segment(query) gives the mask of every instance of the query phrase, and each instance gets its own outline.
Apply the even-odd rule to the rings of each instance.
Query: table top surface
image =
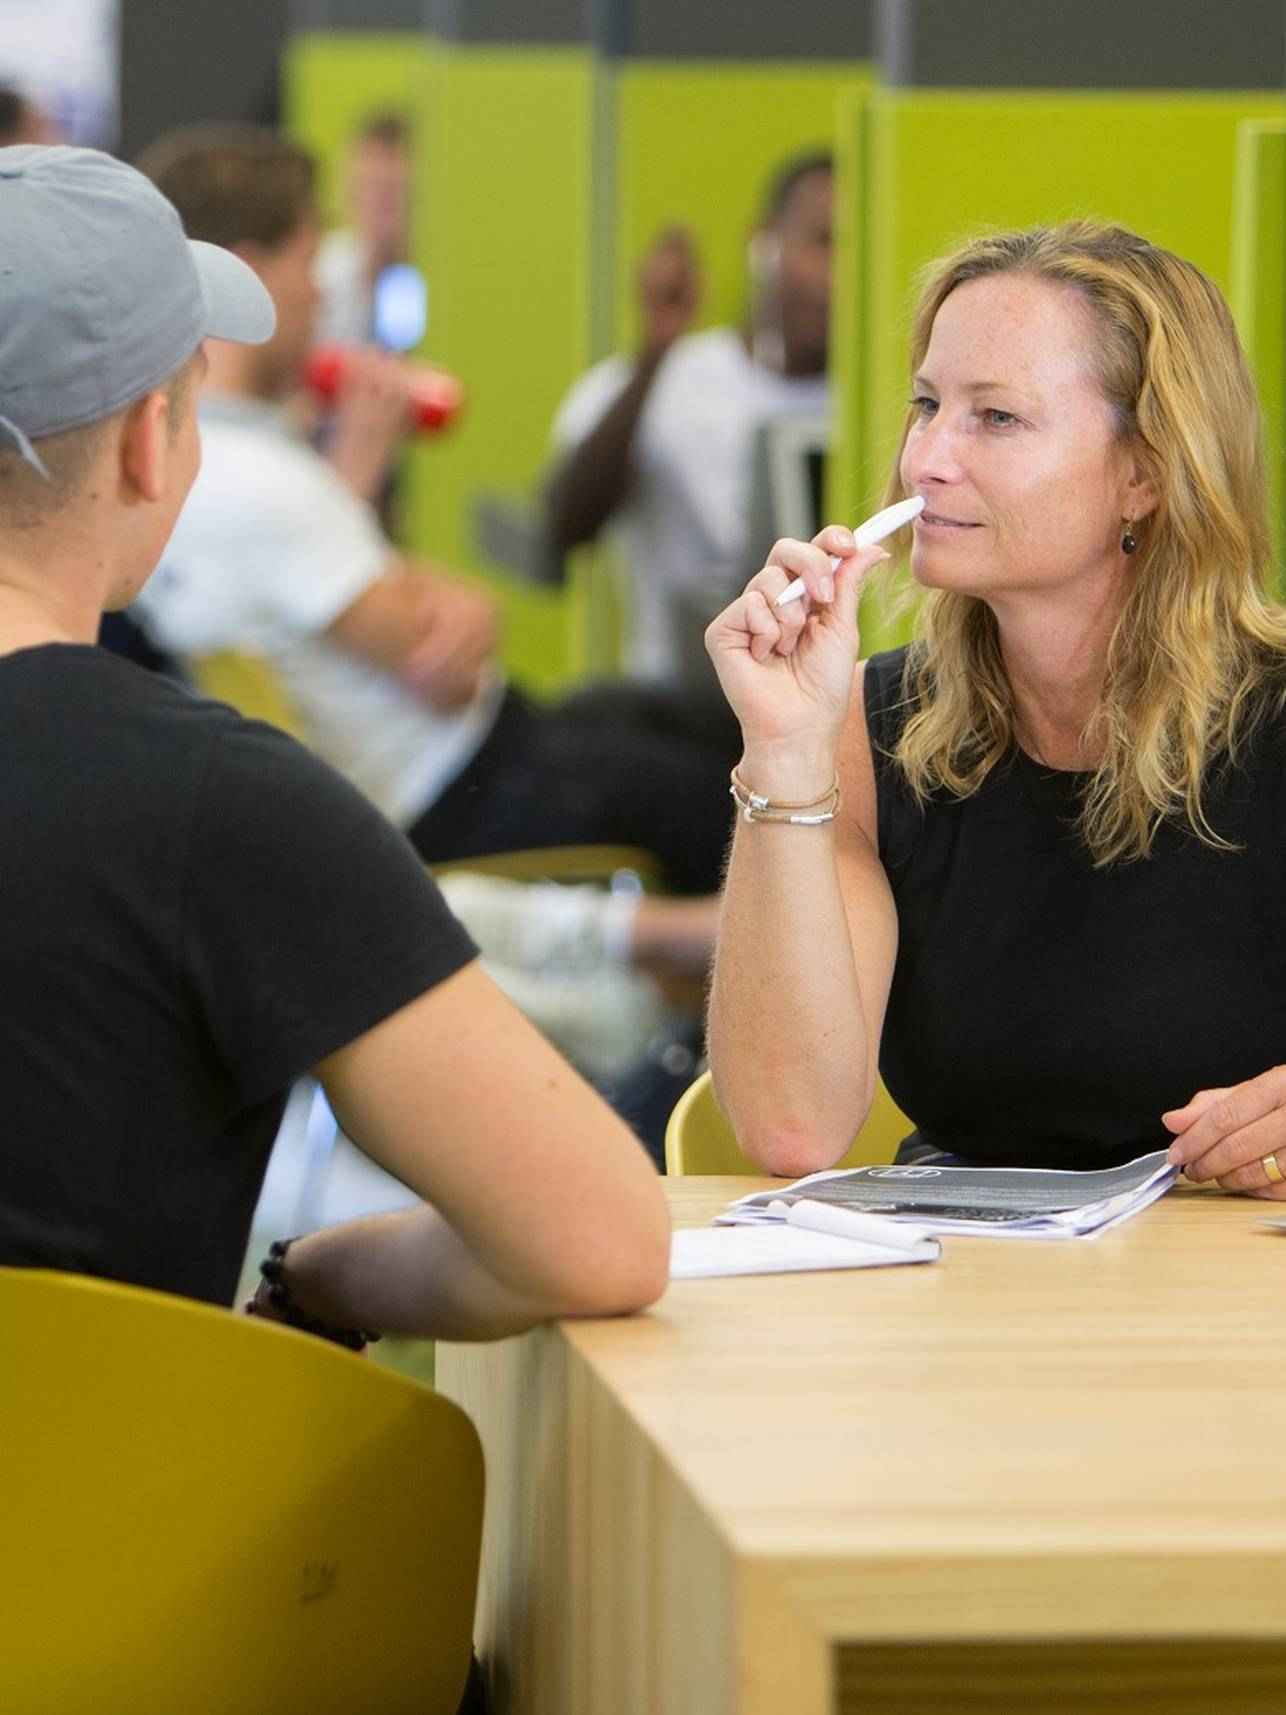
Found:
[[[561,1332],[712,1516],[737,1553],[773,1563],[812,1585],[812,1599],[840,1632],[852,1618],[863,1567],[880,1573],[879,1589],[903,1617],[916,1601],[929,1630],[950,1630],[961,1588],[1006,1580],[1015,1600],[1031,1599],[1030,1626],[1049,1633],[1065,1590],[1076,1590],[1081,1624],[1137,1629],[1143,1609],[1175,1628],[1286,1635],[1286,1238],[1261,1224],[1282,1211],[1269,1203],[1180,1186],[1132,1221],[1086,1242],[947,1238],[940,1262],[926,1266],[678,1281],[644,1317],[564,1324]],[[666,1182],[676,1226],[700,1225],[762,1180],[676,1177]],[[872,1620],[873,1585],[860,1611]]]

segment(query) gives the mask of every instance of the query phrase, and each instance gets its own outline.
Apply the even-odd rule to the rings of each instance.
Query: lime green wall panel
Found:
[[[1239,129],[1230,294],[1239,329],[1255,373],[1263,412],[1270,515],[1277,555],[1277,592],[1286,595],[1286,390],[1286,121],[1245,121]]]
[[[836,175],[836,211],[830,368],[834,398],[832,438],[826,473],[825,513],[828,519],[853,524],[860,520],[869,485],[861,475],[861,452],[865,432],[867,293],[869,266],[866,244],[869,196],[867,118],[870,87],[855,86],[841,93],[837,108]]]
[[[981,229],[1045,223],[1082,214],[1120,221],[1196,262],[1227,291],[1232,271],[1234,172],[1239,122],[1286,117],[1286,97],[1245,94],[1172,93],[1153,95],[1082,93],[876,90],[869,105],[869,201],[864,431],[858,466],[871,501],[881,492],[898,436],[907,397],[907,341],[916,273],[934,258]],[[883,647],[905,636],[905,622],[879,622],[864,614],[864,647]]]
[[[757,218],[763,190],[774,169],[791,156],[810,149],[835,146],[837,100],[846,88],[869,81],[870,67],[859,61],[822,66],[810,63],[624,61],[615,72],[617,241],[615,251],[616,341],[629,346],[637,336],[635,277],[639,260],[658,230],[677,221],[691,226],[699,243],[704,275],[703,326],[741,321],[746,307],[746,244]]]
[[[404,525],[408,544],[459,569],[490,576],[476,541],[473,510],[480,494],[518,501],[530,497],[547,461],[551,420],[566,388],[589,362],[589,219],[594,66],[587,49],[490,51],[439,45],[428,55],[422,90],[422,171],[417,179],[417,245],[430,280],[431,321],[425,354],[462,377],[469,403],[457,427],[413,452]],[[577,632],[568,608],[573,599],[497,577],[495,585],[505,611],[505,661],[519,678],[539,690],[554,690],[578,665],[571,657]]]

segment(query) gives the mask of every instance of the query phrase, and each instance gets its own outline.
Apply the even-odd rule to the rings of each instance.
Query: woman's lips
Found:
[[[955,531],[970,530],[981,526],[971,521],[955,519],[925,509],[914,522],[914,528],[918,530],[923,528]]]

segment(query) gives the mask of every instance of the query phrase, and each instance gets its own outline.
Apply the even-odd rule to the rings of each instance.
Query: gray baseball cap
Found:
[[[147,178],[124,163],[99,151],[61,146],[26,145],[0,148],[0,444],[14,447],[46,475],[32,440],[99,421],[168,380],[208,337],[258,345],[271,337],[276,323],[272,299],[253,271],[229,250],[186,238],[177,211]]]

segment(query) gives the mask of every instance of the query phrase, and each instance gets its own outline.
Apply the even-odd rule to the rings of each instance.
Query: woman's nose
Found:
[[[958,482],[962,477],[959,437],[952,425],[940,414],[920,425],[907,440],[903,460],[903,477],[912,487],[921,482]]]

